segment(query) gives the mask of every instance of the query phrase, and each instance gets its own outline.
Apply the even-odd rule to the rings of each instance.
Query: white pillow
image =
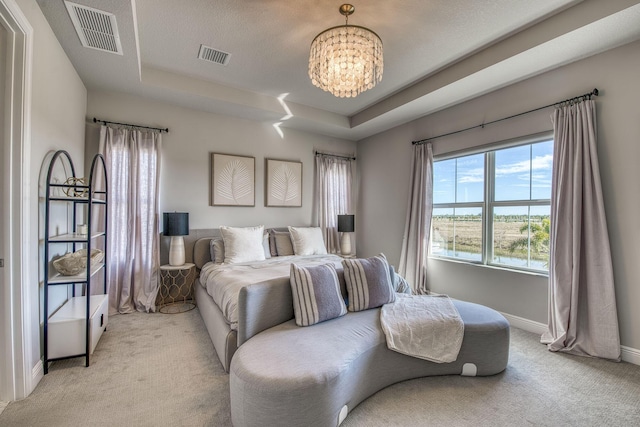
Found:
[[[265,260],[265,252],[263,246],[263,225],[252,227],[234,227],[220,226],[220,232],[224,241],[225,255],[224,262],[228,264],[254,261]]]
[[[327,253],[321,230],[319,227],[293,227],[289,226],[288,228],[291,235],[291,239],[294,252],[295,255],[322,255]]]

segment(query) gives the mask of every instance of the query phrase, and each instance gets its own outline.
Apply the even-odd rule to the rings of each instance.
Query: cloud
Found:
[[[532,171],[547,170],[552,170],[553,157],[551,153],[546,155],[534,157],[531,162],[527,160],[504,165],[500,167],[496,167],[496,176],[501,176],[518,173],[529,172],[530,167]]]
[[[459,183],[476,183],[480,182],[480,183],[484,181],[484,168],[477,168],[471,169],[465,171],[459,172],[459,180],[458,178]]]

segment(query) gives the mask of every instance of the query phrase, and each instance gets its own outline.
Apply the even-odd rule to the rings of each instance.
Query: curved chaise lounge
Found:
[[[501,372],[507,367],[509,348],[509,324],[501,314],[489,308],[468,302],[453,301],[465,325],[463,342],[456,362],[440,364],[400,354],[388,349],[380,321],[380,308],[350,313],[344,316],[308,327],[298,327],[293,320],[269,328],[251,337],[239,347],[231,362],[230,381],[232,421],[235,426],[338,426],[355,406],[376,392],[394,383],[419,377],[454,374],[487,376]],[[260,288],[247,287],[245,298],[251,300],[251,292]]]

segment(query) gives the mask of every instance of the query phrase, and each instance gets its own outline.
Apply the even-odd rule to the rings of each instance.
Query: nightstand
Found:
[[[156,303],[161,313],[170,314],[182,313],[194,309],[196,305],[193,295],[193,285],[196,273],[195,264],[191,263],[187,263],[179,266],[165,265],[160,266],[160,286]]]

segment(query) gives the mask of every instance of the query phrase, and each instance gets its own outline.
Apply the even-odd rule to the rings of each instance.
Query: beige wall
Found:
[[[357,231],[359,255],[369,256],[383,251],[396,266],[399,258],[407,204],[412,141],[464,128],[522,112],[590,91],[596,86],[602,95],[597,98],[599,160],[614,267],[615,284],[622,345],[640,350],[640,312],[634,308],[640,300],[640,264],[637,258],[640,233],[636,217],[640,209],[638,190],[640,170],[636,165],[640,156],[640,111],[637,107],[640,90],[637,80],[640,67],[640,42],[635,42],[510,86],[369,138],[358,143],[360,178],[363,183],[359,200],[359,227]],[[547,323],[547,281],[545,277],[508,272],[504,270],[431,259],[428,263],[428,276],[430,289],[458,298],[482,303],[507,313],[538,322]],[[549,130],[551,109],[541,111],[480,129],[437,140],[434,144],[434,155]]]
[[[32,354],[26,355],[30,361],[30,366],[35,367],[41,357],[39,324],[41,320],[40,310],[42,294],[42,282],[41,241],[43,234],[41,218],[43,214],[42,206],[39,202],[40,185],[43,180],[42,173],[47,173],[43,163],[48,153],[53,150],[64,149],[69,152],[78,171],[82,172],[84,165],[84,118],[86,110],[86,89],[59,43],[36,2],[31,0],[16,0],[34,30],[31,100],[31,141],[28,166],[31,171],[29,182],[23,183],[28,187],[30,216],[27,220],[31,232],[29,246],[30,255],[28,262],[33,282],[22,284],[30,287],[31,301],[25,301],[26,313],[30,314],[33,328],[31,332]],[[66,290],[54,290],[51,294],[54,307],[66,298]]]
[[[282,138],[271,123],[247,120],[180,107],[148,99],[110,92],[89,91],[87,117],[149,126],[168,127],[171,132],[163,134],[160,212],[175,211],[189,212],[190,229],[214,228],[221,225],[242,226],[261,224],[268,226],[307,225],[312,224],[312,205],[314,162],[314,150],[338,153],[354,154],[357,143],[283,128]],[[250,156],[255,157],[255,207],[209,207],[210,156],[212,152]],[[301,208],[277,208],[264,206],[264,168],[265,158],[272,158],[299,161],[303,162],[303,200]],[[89,124],[87,135],[87,156],[91,156],[98,150],[99,130],[97,125]]]

